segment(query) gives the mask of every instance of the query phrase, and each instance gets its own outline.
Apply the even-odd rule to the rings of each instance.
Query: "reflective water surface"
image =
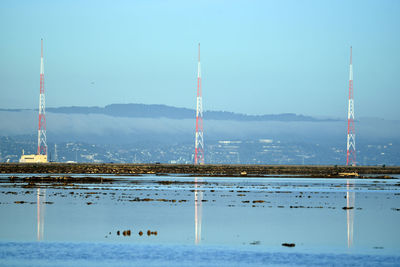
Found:
[[[238,178],[167,176],[102,176],[118,180],[100,183],[26,182],[8,179],[9,175],[0,175],[0,211],[2,215],[0,231],[0,242],[22,243],[39,242],[82,242],[143,245],[169,245],[220,246],[232,249],[249,249],[254,251],[310,253],[335,253],[381,255],[400,255],[400,180],[348,179],[257,178]],[[283,243],[294,244],[294,248],[282,246]],[[79,178],[88,175],[74,175]]]

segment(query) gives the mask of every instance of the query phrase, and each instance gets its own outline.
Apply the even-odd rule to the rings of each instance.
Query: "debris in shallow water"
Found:
[[[251,244],[249,245],[260,245],[261,242],[259,241],[254,241],[249,243]]]
[[[24,201],[14,201],[15,204],[23,204],[27,202]]]
[[[282,246],[291,247],[295,247],[295,243],[282,243]]]
[[[354,209],[354,207],[342,207],[343,210],[349,210]]]
[[[147,236],[153,235],[157,235],[158,233],[159,232],[155,231],[148,230],[147,232]]]
[[[122,235],[125,236],[130,236],[131,234],[131,230],[124,230],[123,232],[122,230]],[[121,235],[121,231],[119,229],[117,232],[117,236],[120,236]],[[111,232],[108,234],[111,235]]]

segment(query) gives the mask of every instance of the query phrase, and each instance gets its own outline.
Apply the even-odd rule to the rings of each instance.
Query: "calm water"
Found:
[[[9,175],[0,175],[0,211],[2,215],[0,231],[0,263],[9,266],[51,266],[54,261],[63,266],[80,265],[90,266],[124,264],[185,266],[190,265],[241,266],[245,264],[258,265],[284,265],[307,264],[323,265],[327,262],[339,265],[355,263],[365,264],[384,263],[390,265],[400,263],[400,180],[305,179],[299,178],[198,178],[179,176],[102,176],[119,179],[113,183],[91,184],[62,184],[48,183],[30,184],[16,181],[12,183],[8,180]],[[296,247],[284,247],[281,243],[294,243]],[[129,229],[131,234],[122,234]]]

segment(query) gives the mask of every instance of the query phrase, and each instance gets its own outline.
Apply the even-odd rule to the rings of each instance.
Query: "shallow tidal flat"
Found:
[[[194,177],[186,175],[170,175],[158,176],[154,174],[139,175],[37,174],[0,174],[0,210],[2,217],[0,232],[0,260],[7,265],[22,266],[51,266],[51,261],[58,261],[62,266],[83,265],[87,266],[136,265],[155,265],[178,266],[197,265],[224,266],[249,264],[254,266],[267,264],[280,265],[312,264],[323,265],[327,262],[337,265],[356,263],[365,265],[383,263],[396,266],[400,259],[400,181],[398,175],[391,175],[392,179],[338,179],[263,177]]]

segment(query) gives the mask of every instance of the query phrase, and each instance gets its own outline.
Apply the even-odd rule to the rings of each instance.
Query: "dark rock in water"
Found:
[[[94,204],[92,202],[88,202],[85,204],[89,205]]]
[[[261,242],[259,241],[254,241],[249,244],[251,245],[260,245]]]
[[[149,236],[151,235],[151,231],[149,229],[147,232],[148,237]]]
[[[282,243],[282,246],[289,247],[295,247],[295,243]]]
[[[144,235],[143,234],[142,230],[141,232],[140,230],[138,234],[140,235],[138,236],[140,236]]]
[[[120,235],[120,231],[118,229],[117,233],[118,237]]]
[[[174,183],[174,181],[159,181],[156,183],[163,185],[170,185]]]
[[[343,210],[349,210],[354,209],[354,207],[342,207]]]
[[[130,236],[131,234],[131,230],[127,230],[127,235]]]
[[[24,201],[14,201],[15,204],[23,204],[27,202]]]

